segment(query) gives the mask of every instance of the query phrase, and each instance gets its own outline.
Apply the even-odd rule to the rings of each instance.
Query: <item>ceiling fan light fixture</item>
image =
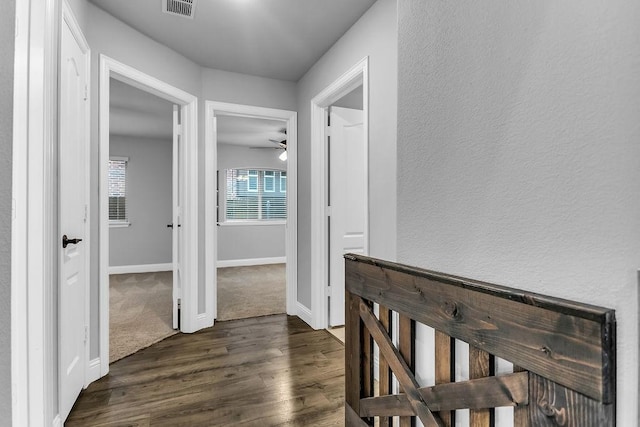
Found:
[[[282,161],[286,161],[287,159],[287,152],[286,150],[284,151],[279,155],[279,159]]]

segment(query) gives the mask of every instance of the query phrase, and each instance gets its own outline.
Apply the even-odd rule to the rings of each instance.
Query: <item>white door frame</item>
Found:
[[[56,301],[52,291],[57,285],[58,242],[57,237],[57,181],[56,177],[58,140],[57,130],[58,92],[58,40],[61,13],[60,0],[16,0],[16,28],[14,70],[14,101],[12,163],[12,199],[13,212],[11,230],[11,361],[12,426],[40,426],[55,422],[57,411],[54,394],[57,384],[55,360],[54,313]]]
[[[328,260],[327,177],[326,120],[326,108],[330,106],[362,83],[363,87],[363,109],[365,148],[365,173],[368,177],[369,127],[369,60],[367,56],[355,65],[311,100],[311,254],[311,301],[312,327],[316,329],[326,328],[328,324]],[[367,254],[369,247],[369,186],[367,178],[365,201],[366,205],[364,247]]]
[[[197,118],[198,114],[197,97],[170,85],[105,55],[100,55],[100,92],[99,118],[100,146],[99,151],[100,175],[100,251],[99,272],[100,290],[99,294],[100,318],[100,375],[106,375],[109,370],[109,233],[108,210],[108,168],[109,150],[109,131],[110,79],[113,78],[182,106],[183,139],[185,147],[185,205],[183,211],[183,229],[185,245],[184,251],[183,284],[181,299],[181,332],[194,332],[203,326],[198,311],[198,160],[198,131]]]
[[[215,210],[215,200],[217,160],[217,132],[215,124],[216,116],[225,115],[286,121],[287,137],[287,201],[286,246],[286,310],[289,315],[300,315],[297,304],[297,112],[285,110],[211,101],[205,101],[205,225],[206,283],[207,295],[211,294],[214,298],[207,298],[207,304],[211,304],[213,311],[217,317],[217,275],[216,271],[217,253],[217,232]]]

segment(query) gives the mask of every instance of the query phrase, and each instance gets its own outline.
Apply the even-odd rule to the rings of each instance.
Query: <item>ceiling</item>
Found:
[[[110,134],[114,135],[165,140],[172,138],[172,117],[173,103],[119,81],[111,78],[110,85]],[[279,147],[268,139],[274,139],[279,141],[286,138],[284,131],[287,122],[276,120],[272,120],[223,115],[217,117],[218,143],[251,147],[263,147],[276,148]]]
[[[203,67],[290,81],[298,81],[311,67],[373,4],[376,0],[197,0],[193,19],[170,15],[162,12],[162,0],[89,0],[94,4],[154,40],[173,49]]]

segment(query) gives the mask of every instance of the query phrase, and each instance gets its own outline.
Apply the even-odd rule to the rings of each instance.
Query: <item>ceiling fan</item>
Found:
[[[282,161],[287,161],[287,147],[286,128],[284,128],[279,131],[284,135],[282,137],[276,138],[269,138],[268,141],[277,145],[273,147],[259,146],[249,147],[252,149],[279,149],[283,150],[279,157]]]

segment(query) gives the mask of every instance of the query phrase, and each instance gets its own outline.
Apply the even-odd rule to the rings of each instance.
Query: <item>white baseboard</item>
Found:
[[[173,263],[164,263],[162,264],[151,264],[137,265],[115,266],[109,266],[109,274],[121,274],[144,273],[154,272],[173,271]]]
[[[63,427],[63,426],[60,415],[59,414],[53,419],[52,423],[52,427]]]
[[[197,326],[198,330],[204,329],[205,328],[212,327],[214,324],[214,319],[207,315],[208,314],[202,313],[204,314],[198,314],[197,319]]]
[[[97,358],[90,360],[87,370],[87,376],[85,385],[85,389],[91,383],[101,378],[101,360],[99,356]]]
[[[217,268],[231,267],[244,266],[261,265],[274,264],[279,264],[286,263],[286,256],[281,257],[259,258],[250,259],[228,260],[217,260]]]
[[[310,326],[312,325],[312,313],[310,309],[300,303],[301,302],[296,302],[296,315],[302,320]]]

